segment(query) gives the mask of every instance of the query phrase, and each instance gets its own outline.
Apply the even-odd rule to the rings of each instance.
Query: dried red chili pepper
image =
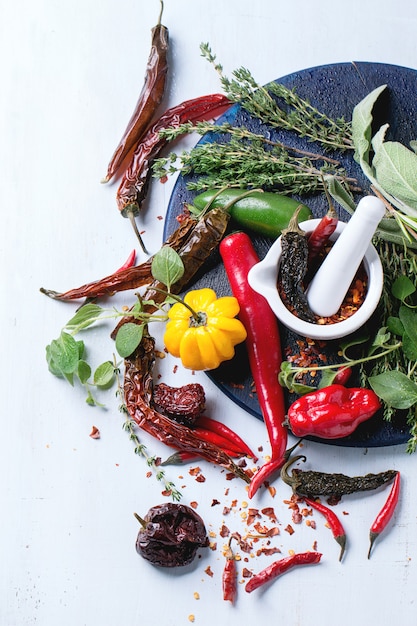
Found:
[[[139,554],[155,565],[163,567],[171,567],[187,565],[193,561],[199,548],[208,546],[209,542],[205,526],[201,517],[190,506],[168,502],[151,508],[143,519],[135,513],[135,517],[141,524],[136,543],[136,549]]]
[[[394,481],[387,499],[372,525],[370,529],[370,545],[368,553],[368,560],[370,557],[372,548],[375,541],[391,520],[399,500],[400,490],[400,472],[397,472]]]
[[[151,336],[144,335],[140,344],[133,355],[125,359],[125,372],[123,389],[126,408],[129,414],[139,427],[169,446],[181,450],[192,452],[213,463],[224,467],[238,477],[248,483],[249,479],[246,473],[234,463],[233,459],[217,446],[201,438],[191,429],[168,418],[155,410],[151,407],[152,389],[153,385],[152,372],[155,360],[155,341]]]
[[[200,426],[223,437],[232,444],[244,454],[255,461],[258,459],[251,449],[241,437],[224,423],[205,416],[200,416],[197,421],[197,426]]]
[[[195,425],[205,406],[205,391],[201,384],[197,383],[186,384],[179,387],[173,387],[163,383],[155,385],[153,391],[152,402],[156,409],[168,417],[186,425],[191,426]]]
[[[144,83],[135,108],[121,139],[109,163],[106,175],[102,182],[108,182],[117,172],[144,134],[164,96],[168,66],[169,30],[161,23],[163,8],[163,4],[161,0],[161,10],[157,25],[151,31],[152,38],[150,53],[148,59]]]
[[[297,566],[303,565],[316,564],[320,562],[322,554],[318,552],[305,552],[303,553],[297,553],[276,561],[251,578],[245,585],[245,590],[249,593],[270,582],[291,569]]]
[[[240,305],[240,318],[249,334],[246,343],[250,367],[255,384],[256,391],[271,446],[271,460],[264,464],[251,480],[248,495],[252,498],[258,489],[285,461],[287,438],[287,431],[284,425],[285,411],[284,389],[277,383],[282,360],[280,336],[277,320],[267,301],[253,290],[248,283],[248,271],[260,260],[248,235],[242,232],[237,232],[225,237],[220,244],[219,249],[232,290]]]
[[[119,210],[124,217],[138,214],[146,194],[148,186],[152,176],[151,164],[169,140],[160,136],[160,131],[169,128],[175,128],[187,122],[195,122],[213,118],[223,112],[232,104],[223,94],[212,94],[191,99],[169,109],[150,127],[143,138],[134,151],[130,164],[123,176],[116,195],[116,199]]]
[[[333,536],[341,548],[339,556],[339,561],[342,560],[346,545],[346,534],[343,525],[335,513],[328,507],[314,499],[308,498],[304,498],[305,503],[322,514],[325,518],[333,534]]]
[[[237,595],[237,577],[236,558],[231,546],[231,541],[235,538],[233,534],[229,540],[226,552],[225,554],[226,560],[222,575],[222,582],[223,598],[225,601],[229,601],[233,604],[235,603]]]
[[[298,437],[314,436],[326,439],[335,439],[347,436],[353,433],[359,424],[367,420],[374,415],[381,405],[378,397],[373,390],[364,388],[347,388],[343,385],[333,384],[328,386],[308,393],[294,401],[288,409],[287,418],[289,426],[294,435]]]

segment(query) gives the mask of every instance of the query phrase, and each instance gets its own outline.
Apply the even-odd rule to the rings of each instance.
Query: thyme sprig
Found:
[[[149,468],[153,470],[156,480],[162,483],[164,487],[163,495],[169,495],[175,501],[180,501],[182,497],[182,493],[178,489],[173,482],[167,479],[165,471],[159,467],[157,457],[149,454],[146,445],[141,442],[136,432],[137,427],[135,422],[130,416],[124,401],[122,400],[119,406],[119,410],[125,417],[122,427],[127,434],[130,440],[134,445],[134,453],[144,458]],[[123,391],[120,379],[120,371],[116,368],[117,386],[116,396],[123,398]]]
[[[240,68],[232,72],[232,80],[225,76],[222,65],[218,63],[208,43],[200,44],[201,55],[211,63],[218,74],[223,88],[228,98],[234,102],[239,102],[245,110],[273,128],[292,131],[309,140],[318,142],[327,149],[353,150],[353,145],[351,133],[351,124],[342,118],[332,119],[321,112],[308,101],[302,98],[292,90],[277,82],[272,82],[264,86],[259,85],[247,68]]]

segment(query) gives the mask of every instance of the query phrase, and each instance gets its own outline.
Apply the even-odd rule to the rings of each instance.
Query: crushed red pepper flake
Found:
[[[93,439],[100,439],[100,431],[97,427],[93,425],[89,436]]]
[[[227,526],[223,524],[220,529],[220,531],[219,533],[222,538],[225,538],[229,536],[230,534],[230,530]]]
[[[250,578],[254,575],[253,574],[248,568],[244,567],[242,570],[242,577],[246,579],[249,578]]]
[[[212,571],[210,566],[207,566],[205,570],[204,570],[206,574],[210,577],[213,577],[214,575],[213,571]]]
[[[295,533],[293,532],[295,532],[293,528],[289,523],[285,528],[284,530],[290,534],[291,535]]]
[[[221,504],[219,500],[215,499],[213,499],[211,505],[212,507],[217,505]]]
[[[195,501],[191,501],[190,504],[190,505],[193,509],[197,509],[198,505],[199,504]]]

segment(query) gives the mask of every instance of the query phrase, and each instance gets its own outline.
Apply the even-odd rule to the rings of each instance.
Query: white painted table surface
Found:
[[[402,471],[403,493],[393,520],[367,561],[369,527],[388,491],[346,498],[335,509],[342,518],[348,535],[347,557],[339,564],[337,546],[318,514],[316,531],[302,523],[291,537],[284,529],[292,517],[283,500],[290,496],[290,489],[278,481],[275,499],[263,490],[249,505],[256,507],[274,506],[282,533],[272,541],[283,553],[311,549],[315,540],[323,556],[321,565],[294,570],[264,591],[246,594],[241,583],[235,607],[221,600],[222,539],[218,533],[223,522],[242,533],[245,489],[239,481],[226,482],[224,472],[203,462],[199,464],[207,481],[201,484],[188,474],[188,468],[167,467],[167,477],[183,490],[183,503],[195,500],[218,549],[202,551],[202,557],[182,572],[154,568],[135,553],[138,526],[132,512],[142,513],[165,499],[155,477],[147,477],[147,463],[135,454],[122,425],[117,400],[111,392],[101,396],[106,409],[87,407],[84,391],[48,374],[44,346],[57,336],[77,305],[54,302],[39,293],[40,286],[64,290],[113,272],[137,243],[128,222],[119,216],[115,202],[116,185],[99,184],[140,92],[150,45],[150,31],[159,13],[159,2],[124,0],[2,1],[0,28],[0,132],[2,396],[0,447],[1,520],[0,531],[0,626],[81,626],[186,625],[193,614],[196,624],[283,624],[287,626],[416,623],[417,555],[417,457],[406,454],[404,446],[364,450],[305,443],[310,468],[354,474],[393,468]],[[215,72],[200,55],[200,42],[209,42],[227,73],[240,66],[248,67],[260,83],[309,67],[344,61],[370,61],[417,67],[417,5],[414,1],[370,0],[336,5],[333,0],[288,2],[237,0],[165,0],[164,23],[169,27],[171,39],[170,81],[165,106],[221,89]],[[175,385],[199,380],[205,387],[210,415],[224,420],[267,454],[268,446],[264,425],[223,396],[204,374],[173,373],[173,360],[167,359],[159,365],[163,381]],[[154,184],[140,225],[151,253],[160,248],[164,216],[174,180]],[[112,356],[111,323],[84,336],[95,364]],[[258,572],[275,557],[250,557],[246,566]],[[165,447],[140,434],[150,452],[166,456]],[[133,293],[115,298],[115,305],[131,304]],[[235,498],[238,509],[226,518],[222,512]],[[101,440],[89,438],[92,424],[101,430]],[[195,137],[183,142],[184,147],[195,143]],[[204,572],[209,565],[214,575]]]

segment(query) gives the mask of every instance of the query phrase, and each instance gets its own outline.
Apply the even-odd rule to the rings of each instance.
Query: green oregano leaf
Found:
[[[165,285],[169,292],[171,285],[178,281],[184,274],[184,266],[181,258],[179,254],[169,246],[163,246],[155,255],[152,262],[151,270],[154,278]]]
[[[71,374],[77,371],[79,356],[79,346],[77,341],[69,334],[62,331],[59,338],[51,342],[49,349],[49,356],[52,360],[55,368],[62,372],[62,374]]]
[[[92,303],[88,303],[88,304],[81,306],[74,316],[66,323],[66,328],[71,330],[75,329],[80,330],[86,328],[94,323],[103,311],[102,307],[96,304]]]
[[[141,342],[144,330],[144,324],[136,324],[132,322],[127,322],[121,326],[117,334],[115,343],[117,351],[122,358],[130,356]]]
[[[91,375],[91,368],[89,364],[85,361],[83,360],[79,360],[78,363],[77,375],[83,385],[87,382]]]
[[[417,401],[417,384],[413,382],[410,378],[403,373],[397,370],[384,372],[369,378],[369,383],[376,394],[388,405],[397,409],[407,409],[414,405]]]
[[[397,277],[392,286],[391,290],[394,297],[403,302],[405,301],[407,297],[411,295],[416,291],[416,287],[408,276],[402,275]]]
[[[107,388],[111,386],[115,378],[115,373],[114,364],[110,361],[106,361],[97,367],[94,373],[93,379],[94,383],[97,387],[103,388]]]

